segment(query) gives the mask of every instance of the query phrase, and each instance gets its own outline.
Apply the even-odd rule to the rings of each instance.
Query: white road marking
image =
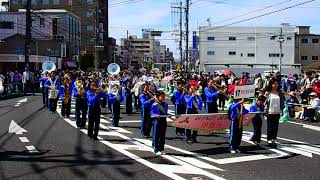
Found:
[[[185,179],[174,173],[194,174],[199,175],[203,175],[209,177],[213,179],[222,179],[220,180],[224,179],[211,173],[203,170],[193,165],[187,163],[176,158],[169,156],[165,155],[161,156],[176,163],[180,165],[170,165],[154,164],[130,152],[126,150],[129,147],[121,146],[124,148],[120,148],[121,145],[114,144],[107,141],[100,137],[98,137],[101,143],[102,143],[119,152],[155,170],[173,179],[178,179],[176,180]],[[117,128],[106,126],[100,123],[100,127],[110,132],[114,135],[122,138],[123,139],[128,140],[131,144],[132,142],[135,146],[130,148],[136,148],[138,145],[140,150],[145,149],[143,150],[148,151],[152,152],[153,150],[152,148],[138,142],[118,132],[130,132],[122,128]],[[75,122],[67,118],[63,119],[74,127],[76,127]],[[57,107],[57,111],[61,116],[61,109]],[[88,133],[84,130],[81,130],[81,132]]]
[[[172,157],[174,157],[188,163],[203,169],[209,169],[213,170],[224,171],[224,170],[219,168],[206,163],[196,159],[193,157],[176,156],[175,156]]]
[[[102,124],[100,124],[100,127],[104,129],[107,129],[112,130],[116,132],[120,133],[133,134],[131,132],[126,130],[123,128],[118,127],[106,126]]]
[[[317,131],[320,131],[320,127],[316,126],[309,125],[301,123],[294,122],[290,121],[288,121],[288,123],[298,125],[300,125],[305,128]]]
[[[26,103],[27,102],[27,98],[23,98],[25,99],[18,100],[16,104],[15,103],[15,107],[19,107],[22,103]]]
[[[31,153],[39,153],[39,151],[33,146],[26,146],[27,150]]]
[[[9,126],[8,134],[9,133],[14,133],[18,135],[19,133],[19,135],[27,132],[26,130],[19,126],[16,122],[12,120]]]
[[[20,141],[23,143],[28,143],[30,141],[25,137],[19,137]]]

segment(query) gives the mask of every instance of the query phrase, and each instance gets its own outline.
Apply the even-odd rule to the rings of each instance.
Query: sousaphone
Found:
[[[51,72],[56,70],[56,66],[55,63],[54,63],[51,61],[45,61],[44,63],[43,61],[42,68],[43,71]]]
[[[110,63],[112,64],[109,64],[107,68],[107,72],[112,75],[116,75],[120,73],[120,66],[119,65],[115,63]]]

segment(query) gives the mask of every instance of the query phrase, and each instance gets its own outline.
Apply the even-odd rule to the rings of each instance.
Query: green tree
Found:
[[[80,59],[79,63],[80,69],[85,71],[89,68],[94,67],[94,56],[91,54],[85,54],[85,55],[80,57]]]

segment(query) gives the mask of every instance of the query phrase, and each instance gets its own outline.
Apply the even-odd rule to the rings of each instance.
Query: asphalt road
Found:
[[[265,146],[266,142],[262,141],[262,147],[257,147],[248,141],[252,131],[251,127],[246,127],[240,149],[242,153],[238,154],[229,154],[228,149],[228,132],[223,132],[212,134],[200,133],[197,144],[188,144],[183,141],[183,137],[176,136],[172,127],[167,128],[165,155],[158,156],[153,153],[151,147],[151,139],[145,139],[140,136],[140,114],[135,114],[130,117],[124,114],[125,108],[122,104],[122,113],[119,128],[113,128],[111,124],[111,115],[107,110],[103,110],[99,136],[99,141],[91,141],[86,135],[86,130],[76,129],[74,115],[69,118],[63,118],[58,114],[49,114],[47,109],[43,108],[40,96],[29,96],[0,101],[0,179],[30,179],[34,180],[41,179],[253,179],[279,179],[283,180],[290,179],[320,179],[320,123],[305,124],[302,122],[280,123],[278,140],[280,144],[278,149],[271,149]],[[16,133],[9,133],[9,126],[15,123],[24,129],[14,129]],[[170,113],[173,113],[174,106],[169,106]],[[266,133],[265,121],[262,132]],[[71,107],[74,109],[74,100]]]

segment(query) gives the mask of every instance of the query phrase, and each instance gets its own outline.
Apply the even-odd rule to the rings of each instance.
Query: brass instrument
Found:
[[[147,95],[151,98],[150,99],[154,98],[155,95],[156,94],[151,91],[147,91]]]
[[[228,97],[227,92],[226,94],[227,88],[227,86],[221,86],[217,84],[213,84],[213,86],[212,84],[213,88],[217,90],[218,92],[219,90],[219,94],[224,95],[222,96]]]
[[[83,96],[85,93],[84,86],[83,88],[84,85],[82,80],[77,80],[76,83],[76,87],[78,91],[78,95],[79,93],[80,97],[84,97]]]
[[[64,94],[65,92],[64,99],[64,104],[67,104],[69,100],[70,96],[69,88],[71,83],[71,80],[69,75],[67,73],[64,77]]]

